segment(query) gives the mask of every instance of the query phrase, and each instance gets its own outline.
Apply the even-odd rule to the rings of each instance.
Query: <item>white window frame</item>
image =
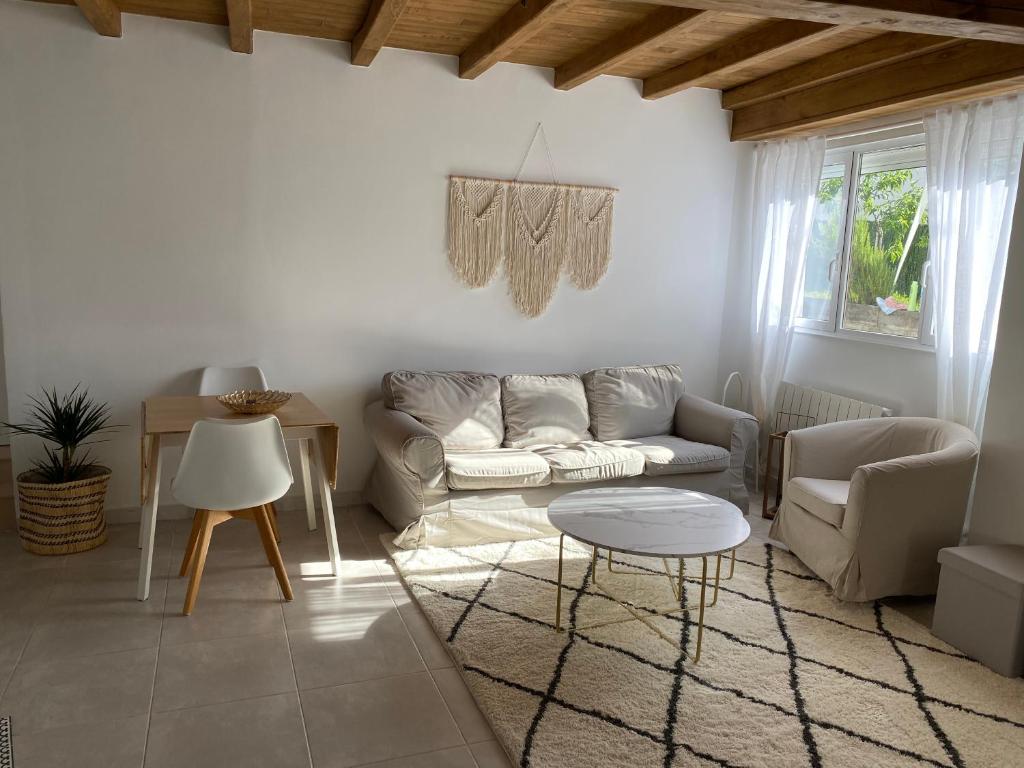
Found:
[[[828,272],[831,284],[831,294],[828,307],[828,319],[824,320],[796,317],[796,327],[815,330],[824,333],[832,334],[836,332],[837,315],[840,299],[841,290],[845,283],[844,276],[845,271],[844,264],[847,258],[848,231],[850,224],[850,214],[849,195],[852,189],[850,179],[852,178],[854,154],[852,150],[835,150],[826,151],[823,167],[840,165],[844,167],[844,183],[841,192],[841,210],[846,211],[840,236],[840,247],[836,256],[830,263]],[[803,291],[803,286],[801,286],[801,298]]]
[[[920,123],[895,130],[886,131],[883,136],[867,140],[850,137],[830,141],[825,157],[823,166],[840,165],[844,166],[845,182],[842,192],[842,205],[845,211],[839,254],[829,267],[829,276],[834,276],[827,321],[797,317],[795,323],[797,330],[815,334],[925,351],[934,351],[934,339],[931,309],[932,293],[930,289],[931,263],[926,261],[922,270],[921,289],[921,330],[917,339],[886,334],[844,329],[845,299],[850,268],[853,221],[856,214],[856,205],[850,200],[859,179],[863,154],[880,150],[905,148],[923,145],[925,138]]]

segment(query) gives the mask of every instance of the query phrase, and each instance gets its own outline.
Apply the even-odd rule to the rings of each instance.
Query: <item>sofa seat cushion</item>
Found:
[[[684,390],[681,371],[677,364],[596,369],[584,374],[583,379],[590,411],[590,430],[598,441],[630,439],[650,435],[666,435],[672,432],[676,404]]]
[[[533,450],[551,466],[551,482],[556,483],[582,483],[618,479],[636,476],[643,473],[645,461],[643,454],[630,448],[610,445],[594,441],[584,441],[579,443],[538,447]]]
[[[719,472],[728,469],[731,457],[729,451],[719,446],[695,442],[668,435],[632,439],[611,441],[611,445],[626,447],[640,452],[645,458],[644,475],[655,476],[713,472]]]
[[[850,487],[850,481],[820,479],[803,477],[790,478],[786,486],[785,493],[790,500],[813,515],[837,528],[841,528],[844,520]]]
[[[479,450],[500,447],[504,437],[504,426],[502,418],[499,381],[496,376],[479,373],[394,371],[385,375],[382,382],[385,404],[389,407],[409,414],[436,433],[445,449]]]
[[[445,466],[448,487],[453,490],[477,490],[531,488],[548,485],[551,480],[551,472],[548,463],[540,456],[529,450],[500,448],[488,450],[474,451],[454,450],[445,452]]]
[[[590,416],[582,379],[574,374],[531,375],[516,374],[502,377],[501,382],[502,407],[505,421],[505,447],[521,448],[537,445],[566,444],[592,440],[593,436],[589,430]]]

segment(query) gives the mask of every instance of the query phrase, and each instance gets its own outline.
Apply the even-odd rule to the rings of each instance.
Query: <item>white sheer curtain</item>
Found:
[[[1010,232],[1024,141],[1024,97],[1012,96],[987,101],[944,108],[926,118],[929,234],[929,248],[932,267],[939,417],[970,427],[980,438],[989,386]]]
[[[813,137],[759,143],[755,148],[751,227],[750,234],[753,286],[751,395],[755,415],[764,426],[774,404],[775,395],[784,372],[790,348],[794,322],[802,294],[805,257],[812,226],[812,220],[825,152],[825,138]]]

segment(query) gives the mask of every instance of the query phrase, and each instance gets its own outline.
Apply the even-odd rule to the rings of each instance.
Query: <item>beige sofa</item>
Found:
[[[891,595],[934,595],[939,577],[938,551],[959,543],[978,454],[978,438],[966,427],[937,419],[896,417],[833,423],[790,432],[786,439],[783,500],[771,529],[771,537],[787,545],[802,562],[833,587],[836,596],[842,600],[865,601]]]
[[[477,373],[396,371],[383,376],[383,399],[366,407],[365,424],[379,455],[367,487],[368,500],[400,533],[399,546],[450,545],[537,537],[556,533],[545,517],[548,503],[565,492],[602,485],[633,486],[656,485],[698,490],[725,498],[746,510],[748,480],[752,482],[758,426],[754,417],[685,393],[678,365],[598,369],[584,374],[498,376]]]

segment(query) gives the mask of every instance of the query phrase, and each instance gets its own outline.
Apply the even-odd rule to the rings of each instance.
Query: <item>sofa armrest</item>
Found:
[[[677,436],[689,440],[719,446],[731,452],[731,467],[738,470],[742,468],[744,483],[749,489],[757,486],[757,446],[759,426],[755,417],[749,413],[726,407],[690,394],[683,394],[677,402],[674,417],[674,431]]]
[[[732,439],[739,422],[752,422],[756,429],[757,422],[754,416],[745,412],[723,406],[702,398],[684,393],[677,402],[674,417],[674,429],[677,436],[692,441],[715,445],[729,450],[732,446]]]
[[[418,480],[422,491],[446,491],[444,451],[440,438],[433,431],[411,416],[401,411],[387,408],[381,400],[367,406],[364,416],[365,425],[377,449],[380,459],[400,474],[412,476]]]

